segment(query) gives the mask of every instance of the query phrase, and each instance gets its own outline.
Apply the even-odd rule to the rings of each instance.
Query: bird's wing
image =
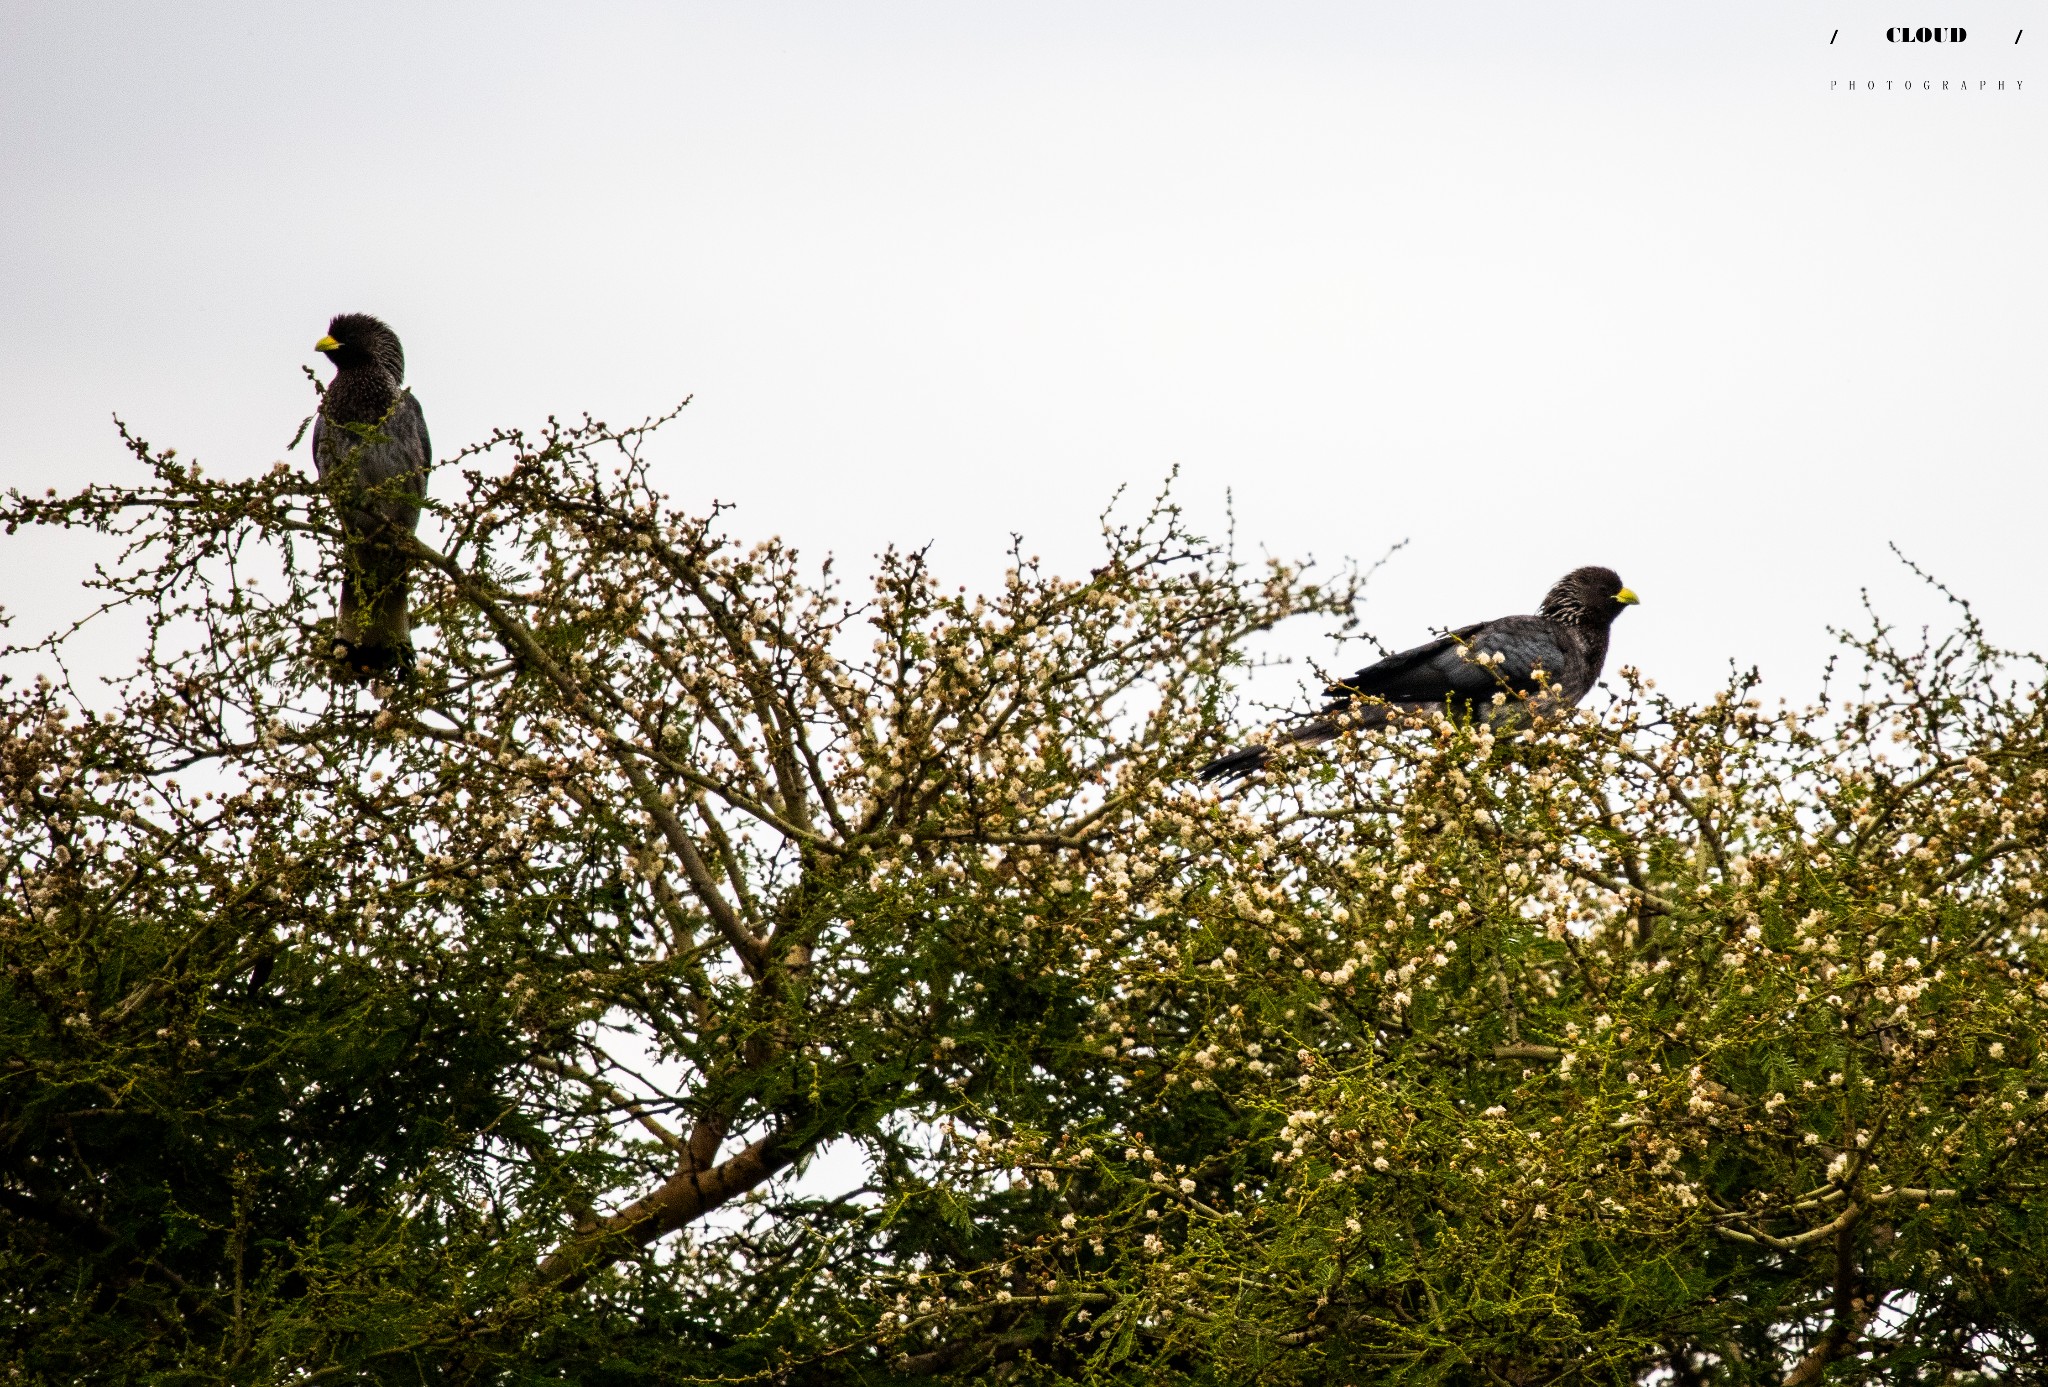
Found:
[[[371,508],[385,522],[407,533],[416,532],[432,456],[423,413],[415,397],[407,390],[380,427],[382,438],[366,449],[361,462],[362,477],[372,488]]]
[[[1566,655],[1548,619],[1535,616],[1516,616],[1461,627],[1423,645],[1387,657],[1326,690],[1332,699],[1366,696],[1403,704],[1439,704],[1447,699],[1472,700],[1485,698],[1500,690],[1531,694],[1539,688],[1533,673],[1539,667],[1556,677],[1563,669]],[[1473,656],[1502,656],[1499,665],[1480,664]]]
[[[312,427],[311,442],[312,454],[317,475],[324,478],[327,469],[322,447],[324,428],[324,414],[316,413]]]
[[[1405,692],[1411,686],[1425,681],[1433,686],[1442,680],[1435,668],[1447,653],[1458,663],[1457,648],[1485,625],[1481,623],[1451,631],[1424,644],[1390,655],[1325,689],[1326,696],[1336,701],[1356,696],[1378,697],[1391,701],[1434,701],[1443,698],[1445,690],[1417,695]]]
[[[348,497],[336,499],[343,507],[344,526],[361,539],[387,527],[408,534],[416,531],[431,461],[430,443],[421,408],[410,392],[405,392],[371,431],[348,425],[336,425],[316,432],[316,461],[323,480],[344,459],[353,459]],[[332,447],[332,456],[321,455],[323,443]]]
[[[426,413],[409,389],[406,393],[406,408],[412,412],[412,421],[420,433],[420,477],[423,485],[426,478],[426,470],[434,464],[434,443],[426,434]]]
[[[1471,652],[1499,658],[1488,671],[1489,692],[1504,685],[1510,692],[1533,695],[1542,689],[1535,672],[1540,669],[1553,685],[1567,678],[1574,657],[1552,620],[1539,615],[1507,617],[1488,624],[1472,637]]]
[[[394,419],[398,426],[397,435],[400,442],[406,444],[418,460],[412,472],[413,488],[417,494],[424,497],[427,475],[433,460],[430,440],[422,409],[413,393],[407,389],[402,397]]]

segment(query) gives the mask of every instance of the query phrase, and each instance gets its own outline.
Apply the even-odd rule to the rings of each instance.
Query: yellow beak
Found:
[[[323,353],[339,350],[342,344],[336,339],[330,335],[325,335],[314,344],[315,351]]]
[[[1628,588],[1624,587],[1615,594],[1614,599],[1617,603],[1624,605],[1634,605],[1640,602],[1638,595]]]

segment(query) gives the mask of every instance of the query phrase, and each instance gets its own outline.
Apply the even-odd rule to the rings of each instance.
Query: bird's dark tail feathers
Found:
[[[361,566],[368,571],[344,574],[338,628],[337,658],[359,682],[381,677],[406,682],[415,671],[409,611],[409,586],[406,560],[375,552],[353,556],[373,560]]]
[[[1247,778],[1262,770],[1270,758],[1269,747],[1255,745],[1242,748],[1210,761],[1198,769],[1197,776],[1205,782],[1221,781],[1227,783]]]
[[[1211,761],[1197,770],[1199,778],[1208,782],[1233,782],[1246,779],[1267,767],[1275,751],[1290,746],[1316,744],[1334,739],[1342,731],[1386,727],[1394,713],[1410,705],[1387,705],[1376,698],[1333,699],[1323,713],[1293,727],[1275,731],[1267,744],[1244,747]]]
[[[1247,746],[1221,756],[1199,768],[1197,774],[1202,781],[1231,783],[1248,778],[1265,768],[1275,750],[1285,746],[1319,743],[1337,736],[1337,727],[1330,720],[1319,718],[1294,729],[1276,733],[1271,744]]]

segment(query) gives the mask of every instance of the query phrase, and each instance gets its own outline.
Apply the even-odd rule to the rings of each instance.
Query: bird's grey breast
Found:
[[[402,478],[401,489],[421,493],[430,459],[423,415],[411,392],[405,392],[379,421],[365,425],[339,424],[324,414],[316,421],[313,440],[316,470],[323,477],[352,459],[355,476],[361,485],[376,487]]]
[[[1561,626],[1561,639],[1567,650],[1567,666],[1559,674],[1560,693],[1574,705],[1589,693],[1601,674],[1608,648],[1609,634],[1605,626],[1595,626],[1570,623]]]

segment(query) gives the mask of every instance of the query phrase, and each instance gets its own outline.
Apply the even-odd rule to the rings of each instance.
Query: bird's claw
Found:
[[[338,639],[332,647],[332,660],[359,684],[386,681],[393,685],[409,684],[414,679],[416,672],[416,655],[410,645],[379,647]]]

